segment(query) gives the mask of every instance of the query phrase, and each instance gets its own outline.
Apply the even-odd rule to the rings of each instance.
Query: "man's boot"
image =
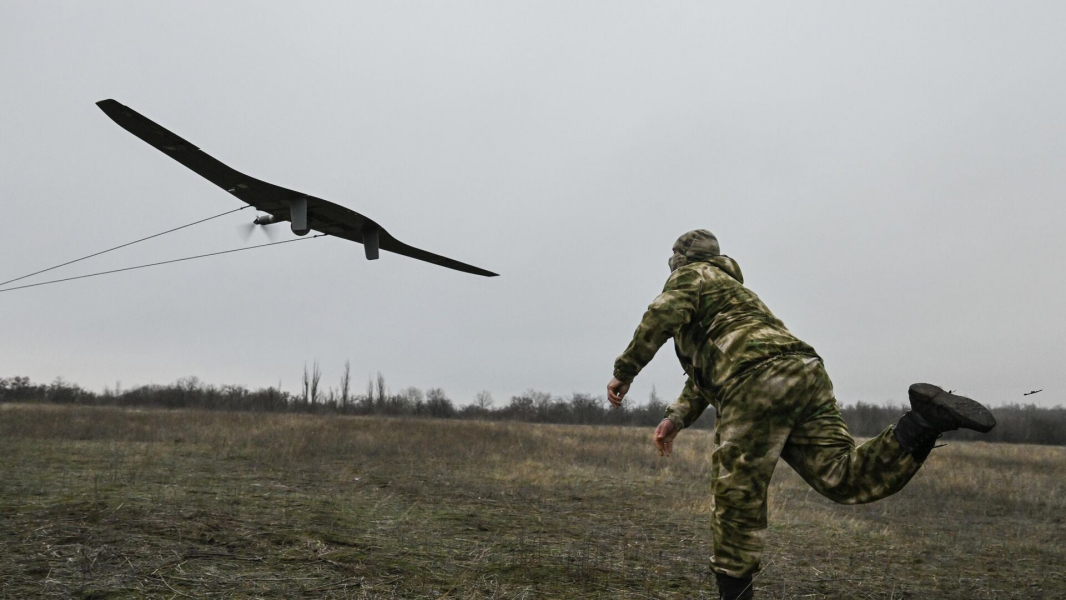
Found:
[[[909,387],[909,397],[912,409],[902,416],[894,429],[895,436],[905,451],[911,453],[920,461],[924,461],[942,433],[963,428],[974,430],[984,433],[990,431],[996,424],[995,418],[987,408],[971,399],[948,392],[937,386],[925,383],[916,383]]]
[[[720,600],[751,600],[754,598],[753,593],[753,578],[751,575],[741,578],[737,578],[726,575],[716,573],[719,595]]]

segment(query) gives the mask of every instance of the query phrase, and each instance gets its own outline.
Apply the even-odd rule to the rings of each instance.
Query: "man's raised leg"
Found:
[[[914,384],[910,390],[912,408],[896,425],[888,427],[877,436],[856,447],[833,397],[832,384],[819,362],[811,368],[814,381],[812,404],[795,426],[781,456],[815,489],[828,498],[843,504],[856,504],[876,501],[900,491],[916,473],[928,455],[940,433],[962,427],[986,431],[996,424],[990,412],[978,403],[928,384]]]

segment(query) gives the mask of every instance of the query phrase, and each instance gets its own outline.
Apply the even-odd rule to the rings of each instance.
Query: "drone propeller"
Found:
[[[249,240],[254,231],[259,227],[266,235],[268,239],[272,242],[276,241],[276,230],[266,226],[275,223],[275,218],[271,215],[266,215],[258,215],[254,221],[239,226],[239,229],[245,242]]]
[[[240,233],[243,241],[246,242],[249,240],[256,226],[255,222],[249,222],[238,226],[238,230]]]

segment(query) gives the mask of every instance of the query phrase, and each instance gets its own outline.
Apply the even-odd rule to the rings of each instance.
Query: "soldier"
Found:
[[[753,598],[752,578],[758,567],[767,520],[767,487],[780,456],[816,491],[841,504],[857,504],[875,501],[898,492],[917,472],[942,432],[963,428],[987,432],[996,424],[992,415],[983,405],[930,384],[913,384],[909,390],[911,410],[873,439],[856,447],[836,404],[832,384],[815,349],[794,336],[744,284],[740,269],[735,260],[720,254],[718,240],[708,230],[695,230],[682,235],[673,246],[669,277],[661,294],[651,303],[626,350],[616,360],[607,398],[618,408],[635,377],[669,338],[674,339],[676,353],[687,375],[686,386],[655,431],[654,442],[661,455],[669,455],[677,432],[693,423],[710,404],[716,409],[715,447],[712,455],[713,545],[711,568],[716,575],[720,597],[728,600]]]

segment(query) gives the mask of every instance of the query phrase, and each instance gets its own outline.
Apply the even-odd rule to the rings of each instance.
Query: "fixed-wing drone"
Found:
[[[497,276],[495,273],[414,247],[400,242],[373,220],[349,209],[328,201],[259,180],[234,170],[204,152],[194,145],[112,98],[97,103],[107,116],[128,131],[203,177],[264,214],[258,215],[254,221],[254,225],[265,225],[286,221],[290,222],[293,233],[303,236],[312,230],[363,244],[367,260],[379,258],[379,249],[395,253],[463,272],[490,277]]]

